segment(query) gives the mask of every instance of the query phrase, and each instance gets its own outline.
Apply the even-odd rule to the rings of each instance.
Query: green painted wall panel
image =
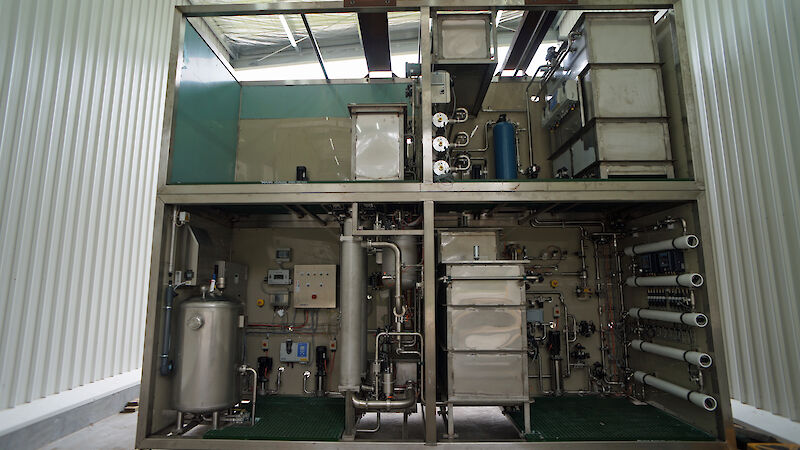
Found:
[[[260,86],[254,85],[242,87],[241,119],[269,119],[292,118],[333,117],[349,117],[347,105],[351,103],[404,103],[408,101],[405,95],[408,84],[375,83],[377,84],[331,84],[286,86],[270,85]]]
[[[191,25],[187,21],[184,42],[183,64],[177,96],[171,171],[169,179],[170,184],[189,183],[217,183],[234,181],[241,87]]]

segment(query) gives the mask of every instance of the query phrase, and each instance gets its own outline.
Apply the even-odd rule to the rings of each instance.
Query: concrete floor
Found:
[[[42,447],[42,450],[96,450],[127,450],[134,449],[137,413],[120,413],[97,422],[89,426]]]
[[[128,413],[115,415],[100,421],[43,447],[42,450],[67,450],[102,449],[125,450],[134,449],[137,414]],[[456,440],[473,441],[520,441],[519,432],[504,415],[499,407],[458,407],[454,409]],[[381,414],[381,429],[374,433],[359,432],[356,440],[379,441],[400,441],[403,419],[402,414]],[[408,417],[408,441],[422,442],[424,438],[424,427],[421,413],[415,413]],[[376,426],[376,414],[372,413],[364,416],[359,423],[359,429],[370,429]],[[204,426],[200,426],[187,433],[187,437],[200,437],[208,428]],[[438,433],[439,439],[444,440],[445,426],[441,417],[437,416]]]

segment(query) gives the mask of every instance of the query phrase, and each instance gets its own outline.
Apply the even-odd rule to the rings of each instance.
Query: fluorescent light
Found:
[[[501,21],[501,18],[504,11],[502,10],[498,10],[496,16],[496,21],[495,25],[497,26]]]
[[[279,19],[290,42],[291,46],[295,48],[296,49],[298,48],[297,43],[290,28],[286,19],[283,15],[278,15]]]
[[[393,77],[392,71],[370,71],[368,74],[369,78],[392,78],[392,75]]]

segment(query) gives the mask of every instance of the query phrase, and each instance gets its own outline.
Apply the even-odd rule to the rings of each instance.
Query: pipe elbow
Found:
[[[370,400],[361,398],[357,395],[352,395],[352,404],[356,409],[379,412],[380,411],[385,411],[389,412],[394,411],[403,411],[415,405],[416,401],[416,390],[411,383],[407,385],[406,398],[395,400]]]

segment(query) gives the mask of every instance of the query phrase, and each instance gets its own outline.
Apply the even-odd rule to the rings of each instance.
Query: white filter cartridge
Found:
[[[686,235],[675,238],[656,242],[646,243],[636,245],[627,247],[624,249],[624,253],[629,256],[674,249],[691,249],[696,248],[699,244],[699,238],[695,235]]]
[[[641,371],[634,372],[634,379],[639,383],[650,386],[665,392],[684,399],[708,411],[714,411],[717,406],[717,402],[713,397],[696,391],[690,390],[658,378],[654,376]]]
[[[657,276],[638,277],[632,276],[627,278],[625,283],[629,286],[634,287],[681,287],[698,288],[702,286],[704,281],[702,275],[695,273],[688,273],[679,275]]]
[[[675,323],[681,323],[692,326],[704,328],[708,323],[708,317],[701,313],[689,312],[684,313],[640,308],[631,308],[629,311],[629,315],[635,318],[640,319],[658,320],[661,321]]]
[[[688,351],[676,348],[645,342],[639,339],[631,341],[631,348],[643,352],[650,353],[690,363],[698,366],[702,368],[709,368],[712,364],[712,358],[708,354],[695,351]]]

